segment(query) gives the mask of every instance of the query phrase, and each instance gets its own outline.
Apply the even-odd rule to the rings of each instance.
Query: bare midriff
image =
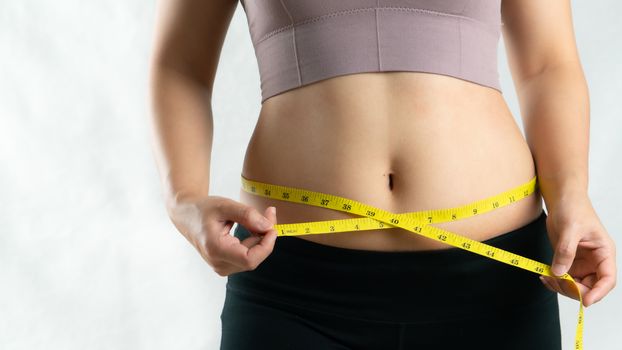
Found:
[[[343,75],[317,82],[273,96],[264,102],[244,159],[242,175],[250,180],[332,194],[355,200],[395,213],[402,213],[459,206],[507,191],[532,179],[536,170],[530,149],[501,93],[495,89],[456,78],[437,74],[413,72],[373,72]],[[542,210],[541,193],[537,190],[532,195],[481,215],[433,225],[476,240],[483,241],[524,226],[537,218]],[[446,249],[453,247],[399,228],[323,234],[298,235],[297,238],[337,247],[382,251],[408,251]],[[331,209],[277,200],[249,194],[240,189],[240,201],[262,212],[269,206],[277,207],[277,224],[352,218],[361,216]]]

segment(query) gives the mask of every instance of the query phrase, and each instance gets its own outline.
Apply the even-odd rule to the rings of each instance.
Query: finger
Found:
[[[585,307],[599,301],[614,288],[616,279],[616,269],[614,259],[610,258],[607,258],[598,265],[597,273],[598,279],[591,290],[584,296]]]
[[[240,242],[241,244],[248,248],[250,248],[255,245],[259,242],[261,241],[262,237],[257,235],[252,234],[252,235],[248,237]]]
[[[549,284],[563,295],[576,300],[580,299],[579,293],[581,293],[581,298],[590,290],[589,286],[585,285],[578,279],[574,279],[574,281],[559,278],[551,277],[545,277]]]
[[[271,251],[266,251],[266,248],[269,244],[272,237],[276,236],[276,230],[272,230],[262,236],[252,236],[247,238],[243,241],[221,246],[219,249],[221,259],[243,270],[251,270],[257,267],[258,265]]]
[[[549,276],[545,277],[545,279],[550,286],[556,291],[560,294],[565,296],[569,296],[567,290],[564,289],[560,283],[558,278],[552,277],[548,277]]]
[[[545,287],[549,290],[556,293],[558,292],[550,286],[546,279],[541,276],[540,279]]]
[[[277,235],[277,231],[273,228],[262,235],[251,235],[236,245],[231,245],[222,249],[222,256],[224,260],[242,269],[247,270],[256,268],[272,251]],[[276,208],[272,206],[265,209],[264,215],[271,225],[276,224]]]
[[[555,278],[544,276],[543,278],[544,282],[546,282],[548,286],[552,288],[552,290],[563,295],[564,295],[562,288],[560,287]]]
[[[277,231],[274,229],[270,229],[267,233],[262,236],[260,241],[255,245],[248,249],[247,256],[253,268],[257,266],[261,261],[265,260],[268,255],[272,252],[277,236]]]
[[[590,290],[586,287],[581,285],[580,282],[567,280],[568,279],[557,279],[556,282],[559,287],[562,291],[562,294],[575,300],[579,300],[579,293],[583,288],[583,292]]]
[[[555,289],[559,290],[561,295],[575,299],[579,298],[575,288],[572,286],[568,286],[567,282],[568,283],[572,284],[575,282],[571,282],[567,280],[558,278],[551,278],[550,282],[551,282]]]
[[[277,224],[276,211],[276,207],[272,206],[266,208],[264,215],[273,225]]]
[[[570,228],[564,228],[559,237],[555,250],[553,260],[552,259],[551,271],[555,276],[560,276],[567,272],[574,260],[579,239],[579,233]]]
[[[232,259],[230,258],[233,254],[231,253],[232,247],[240,247],[244,250],[248,250],[241,243],[239,238],[232,235],[226,235],[210,241],[211,243],[205,244],[206,254],[212,258],[208,259],[204,258],[212,268],[221,276],[225,276],[233,272],[243,270],[243,267],[238,264],[232,263]],[[252,239],[250,236],[247,240]]]
[[[586,286],[591,289],[592,289],[598,280],[596,274],[591,274],[584,277],[584,278],[580,280],[580,283]]]
[[[250,231],[253,232],[265,232],[273,226],[272,222],[253,207],[233,200],[227,199],[220,204],[219,209],[220,209],[219,213],[222,218],[228,221],[232,220],[242,225]]]
[[[239,269],[245,269],[248,264],[246,261],[249,248],[255,245],[257,241],[261,239],[260,237],[252,235],[243,240],[232,240],[222,239],[218,241],[217,245],[214,249],[219,259],[227,263],[235,266]]]
[[[251,233],[252,235],[241,242],[242,244],[248,248],[250,248],[254,246],[261,241],[263,234],[259,235],[255,234],[256,233]],[[273,206],[267,207],[264,213],[264,216],[274,224],[276,224],[276,208]]]
[[[222,276],[228,276],[234,273],[244,271],[244,269],[232,264],[227,262],[223,262],[219,267],[215,268],[214,267],[215,272]]]
[[[591,290],[586,293],[584,299],[584,303],[586,307],[600,301],[613,288],[614,284],[614,276],[607,276],[607,277],[599,279]]]

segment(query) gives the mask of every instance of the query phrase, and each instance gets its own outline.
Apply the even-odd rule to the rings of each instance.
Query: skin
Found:
[[[275,95],[264,102],[244,158],[242,175],[254,180],[339,195],[398,213],[463,205],[502,192],[528,181],[538,172],[539,191],[517,202],[482,215],[434,225],[477,240],[485,240],[524,226],[539,217],[543,199],[548,208],[547,228],[554,251],[553,270],[558,276],[568,271],[577,282],[586,307],[600,300],[614,288],[616,281],[615,244],[599,219],[588,196],[589,99],[587,86],[576,49],[569,1],[504,0],[502,4],[503,34],[512,76],[519,99],[525,138],[500,93],[492,88],[444,75],[415,72],[373,72],[338,76]],[[254,269],[271,253],[277,236],[273,226],[277,221],[285,223],[358,217],[352,214],[250,195],[240,190],[240,201],[208,194],[213,126],[211,96],[222,46],[237,0],[161,0],[151,62],[151,96],[154,155],[162,181],[168,214],[176,227],[220,276]],[[296,237],[302,239],[345,248],[389,251],[446,249],[450,247],[399,228]],[[557,278],[544,278],[545,287],[578,300],[575,286]],[[229,233],[235,222],[245,226],[254,235],[242,241]],[[394,187],[389,187],[389,173]]]

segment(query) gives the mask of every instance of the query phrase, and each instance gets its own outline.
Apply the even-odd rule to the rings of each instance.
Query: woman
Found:
[[[575,44],[569,1],[507,0],[435,1],[421,0],[361,1],[242,0],[259,65],[262,91],[261,111],[246,153],[241,176],[247,179],[341,196],[395,213],[460,206],[516,187],[537,175],[538,190],[521,200],[488,213],[434,226],[549,264],[557,277],[567,272],[576,280],[586,307],[601,300],[615,285],[615,246],[593,209],[587,191],[589,117],[588,92]],[[353,218],[359,215],[240,192],[240,201],[208,194],[213,127],[211,94],[222,44],[238,1],[230,0],[194,1],[174,0],[162,7],[152,62],[152,98],[157,160],[166,193],[168,213],[176,226],[219,276],[228,276],[226,300],[221,314],[222,328],[221,349],[361,349],[452,348],[458,345],[512,349],[557,349],[561,347],[557,293],[579,299],[573,286],[562,279],[549,277],[536,281],[536,275],[398,228],[278,237],[273,225],[278,224]],[[500,92],[496,67],[496,44],[503,33],[526,136],[522,135]]]

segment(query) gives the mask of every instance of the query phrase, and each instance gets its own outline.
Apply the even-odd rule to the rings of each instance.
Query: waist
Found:
[[[453,104],[437,100],[436,107],[424,96],[417,96],[422,102],[416,106],[404,99],[383,96],[374,99],[354,97],[344,106],[339,103],[323,106],[320,102],[299,96],[291,101],[312,101],[306,106],[284,100],[263,110],[248,146],[242,172],[243,176],[252,180],[332,194],[353,199],[392,212],[401,213],[458,206],[499,193],[526,182],[535,175],[535,168],[530,150],[517,125],[505,106],[493,98],[474,95],[479,102],[470,104],[460,100]],[[542,209],[540,193],[536,192],[528,198],[480,217],[437,225],[473,239],[484,240],[519,227],[535,219]],[[447,248],[441,244],[419,237],[399,228],[361,232],[298,236],[304,239],[324,244],[348,248],[383,250],[414,250]],[[240,190],[240,201],[253,206],[262,212],[268,205],[277,206],[277,223],[291,223],[359,217],[352,214],[254,196]],[[275,103],[277,97],[268,102]]]

